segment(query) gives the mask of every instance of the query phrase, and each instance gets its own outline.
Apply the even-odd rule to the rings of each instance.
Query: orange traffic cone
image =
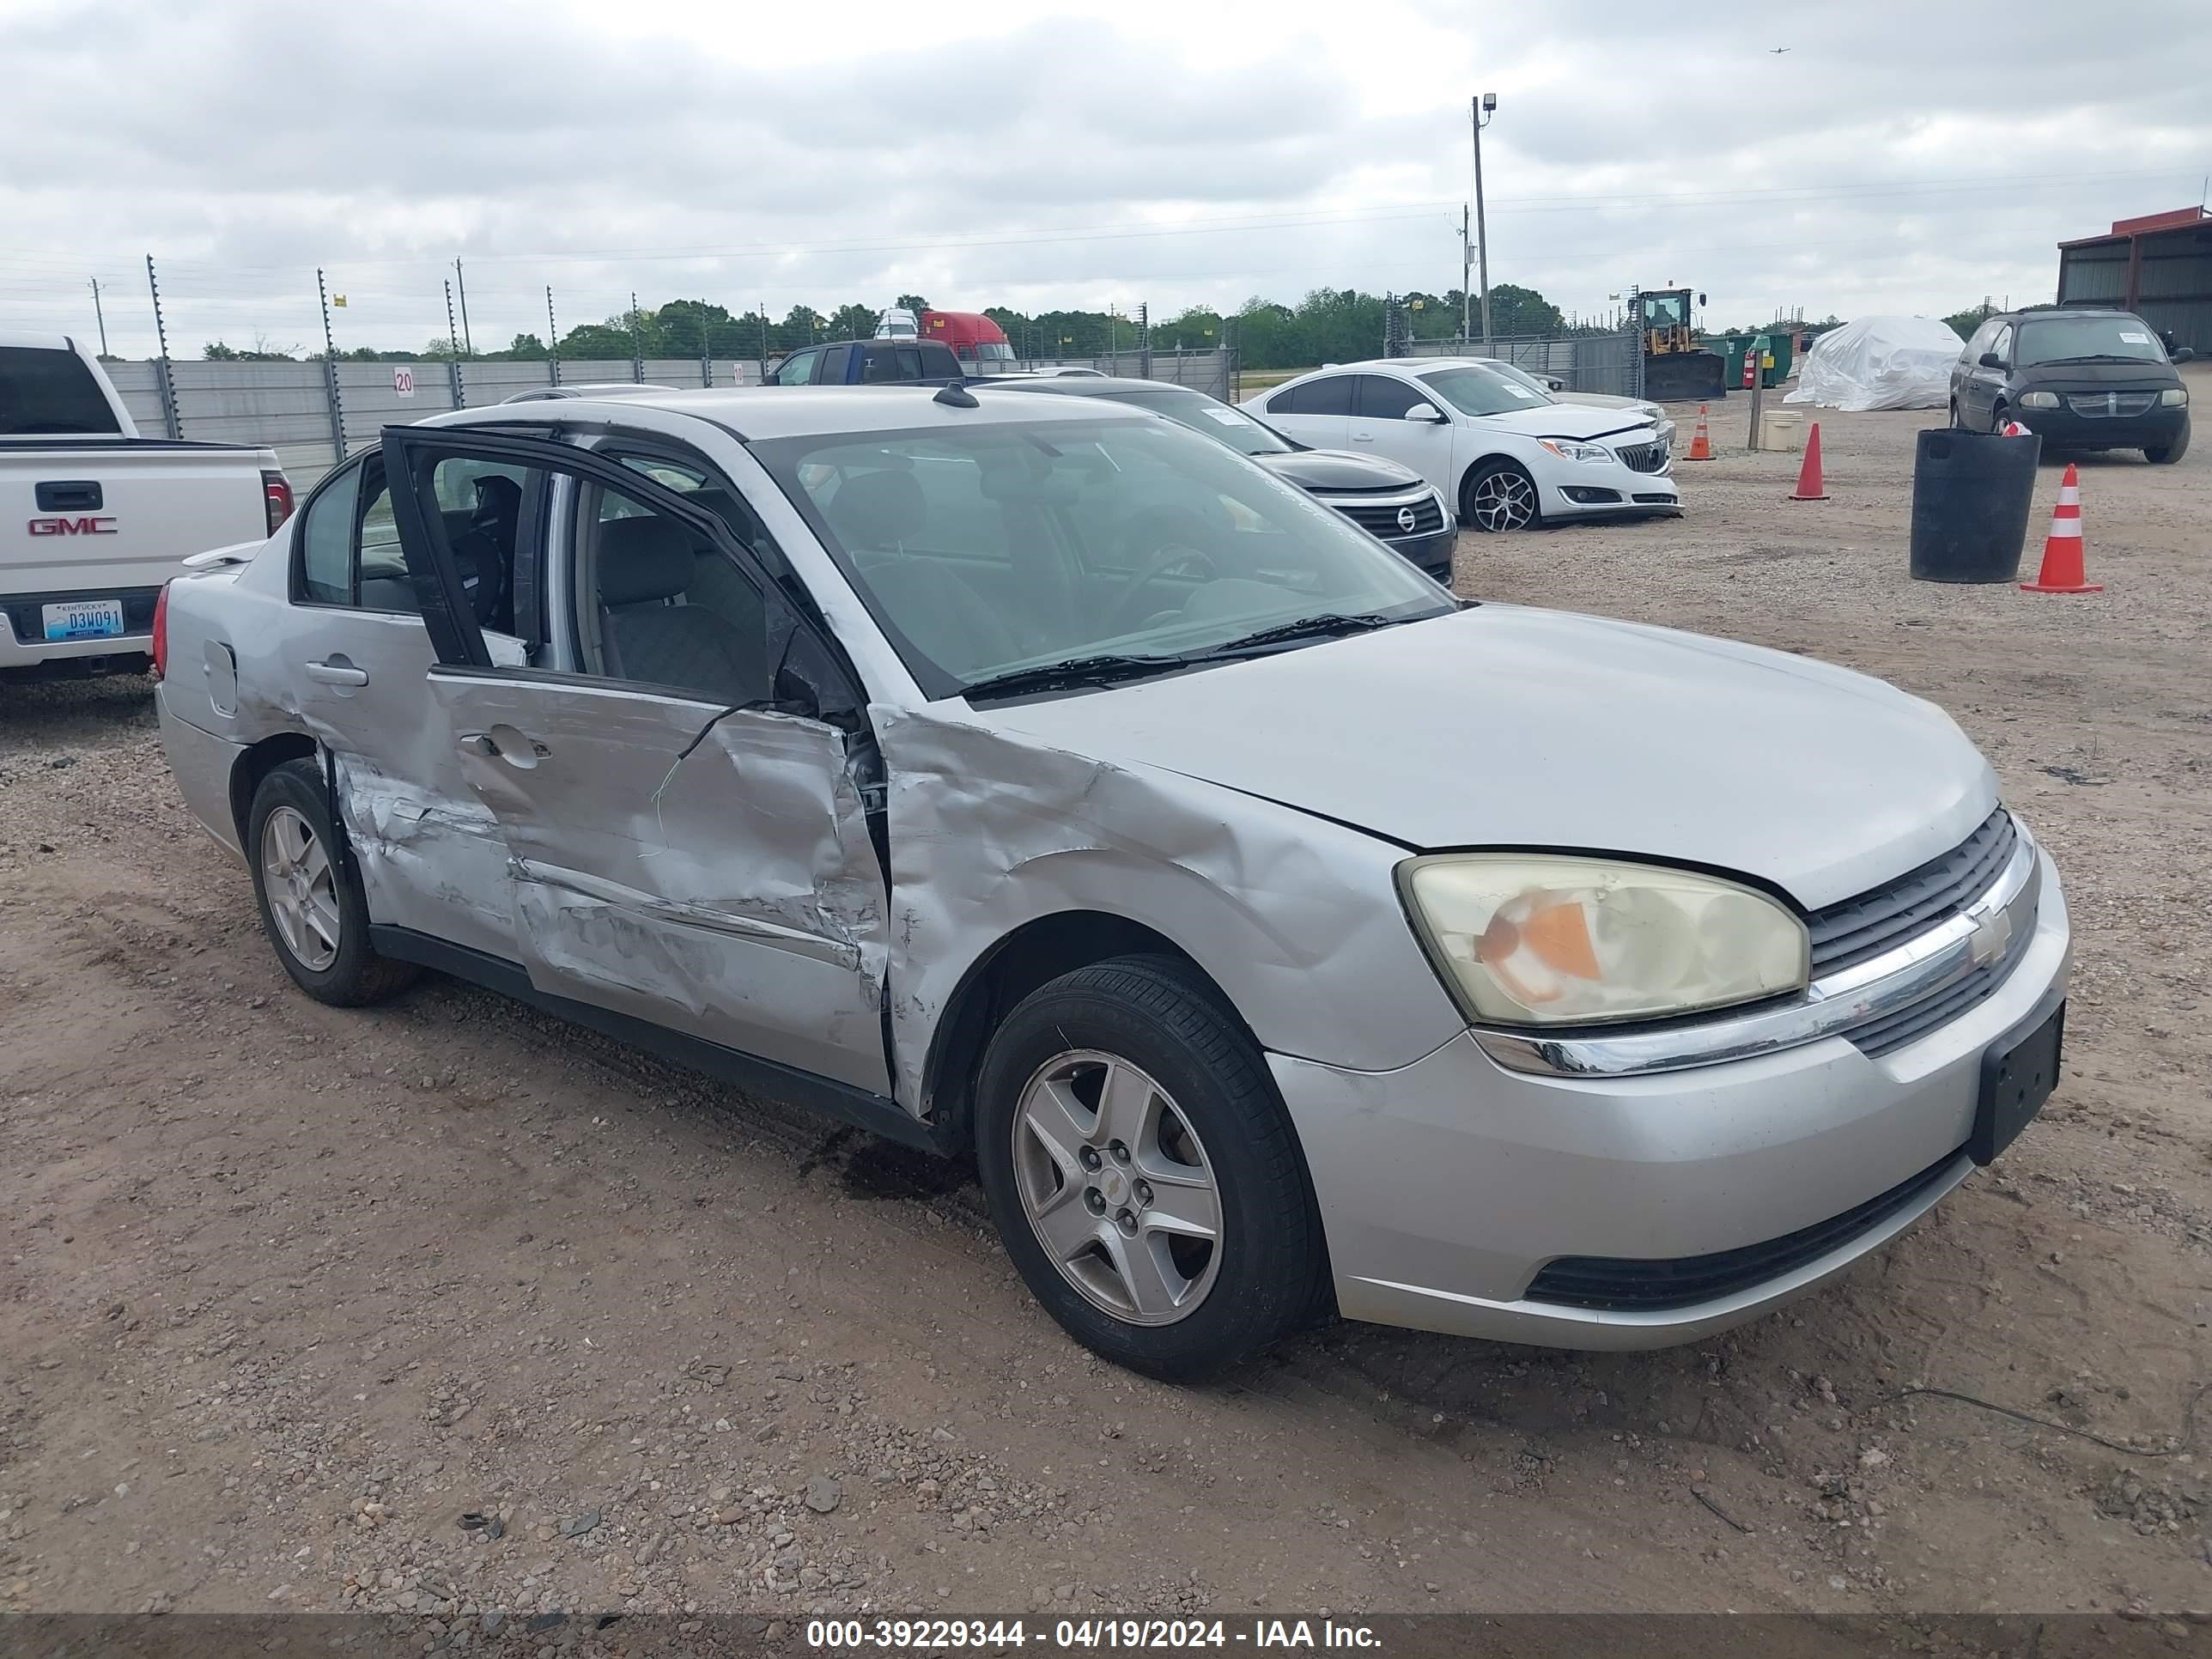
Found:
[[[1713,457],[1707,424],[1707,406],[1701,404],[1698,421],[1692,443],[1685,457],[1686,460],[1711,460]]]
[[[2102,592],[2103,584],[2087,584],[2079,499],[2078,467],[2070,462],[2065,469],[2037,581],[2020,584],[2023,591],[2050,593],[2077,593]]]
[[[1829,500],[1824,486],[1819,422],[1810,425],[1803,461],[1796,489],[1787,499],[1810,501]]]

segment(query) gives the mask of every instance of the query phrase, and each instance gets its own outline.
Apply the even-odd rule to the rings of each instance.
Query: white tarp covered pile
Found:
[[[1950,375],[1964,344],[1948,323],[1923,317],[1876,315],[1858,319],[1819,337],[1803,359],[1797,386],[1785,396],[1787,404],[1808,403],[1846,411],[1946,407],[1949,399]]]

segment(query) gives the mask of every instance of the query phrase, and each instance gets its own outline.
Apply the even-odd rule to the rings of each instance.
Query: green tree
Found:
[[[629,360],[639,345],[623,319],[618,317],[605,322],[577,325],[560,340],[559,356],[568,361],[601,361]]]
[[[1534,290],[1510,283],[1495,284],[1491,290],[1492,334],[1496,337],[1555,336],[1564,325],[1565,319],[1559,309]]]
[[[895,301],[895,307],[912,311],[918,313],[929,308],[928,302],[921,295],[908,294],[898,295]]]
[[[878,309],[866,304],[849,303],[840,307],[830,316],[828,337],[839,340],[866,338],[872,336],[878,319]]]

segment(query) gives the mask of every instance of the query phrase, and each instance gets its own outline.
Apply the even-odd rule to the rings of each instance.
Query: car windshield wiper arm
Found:
[[[1373,615],[1328,613],[1300,618],[1254,632],[1185,656],[1184,661],[1208,661],[1304,640],[1326,638],[1392,626],[1401,619]]]
[[[2057,364],[2102,362],[2112,362],[2148,364],[2154,362],[2153,359],[2124,354],[2106,353],[2095,353],[2044,359],[2034,364],[2025,365],[2021,367],[2045,367]]]
[[[1187,665],[1188,659],[1182,657],[1153,657],[1121,654],[1098,654],[1013,670],[962,687],[962,695],[970,700],[1086,685],[1101,685],[1173,671]]]

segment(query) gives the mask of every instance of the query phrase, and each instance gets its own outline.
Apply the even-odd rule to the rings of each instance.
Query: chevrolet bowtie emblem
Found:
[[[1984,966],[2002,957],[2009,947],[2013,935],[2013,922],[2009,910],[1997,910],[1986,915],[1978,920],[1968,940],[1970,958],[1976,967]]]

